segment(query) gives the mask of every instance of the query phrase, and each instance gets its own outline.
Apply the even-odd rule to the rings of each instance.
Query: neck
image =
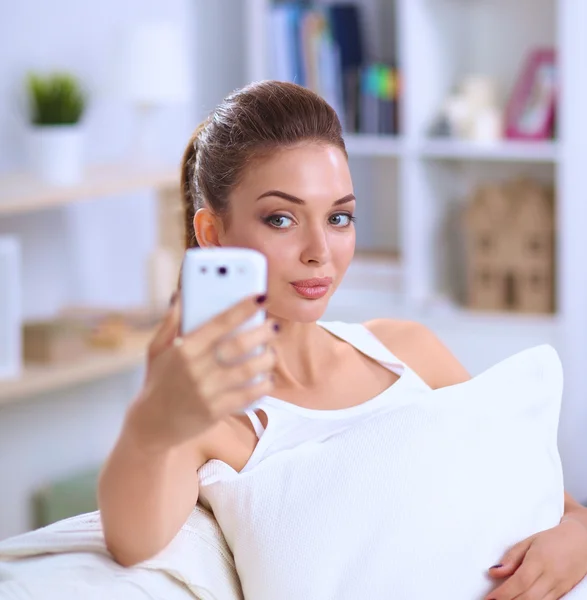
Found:
[[[314,322],[308,323],[303,323],[279,320],[280,330],[278,337],[272,345],[277,355],[277,361],[274,371],[277,387],[312,387],[320,380],[323,373],[323,367],[329,359],[327,349],[329,334]]]

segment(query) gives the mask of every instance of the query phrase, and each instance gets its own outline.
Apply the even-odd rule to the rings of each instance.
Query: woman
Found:
[[[269,272],[267,296],[244,301],[196,331],[178,339],[180,303],[176,296],[164,321],[150,345],[145,386],[128,411],[120,437],[100,476],[99,501],[107,544],[119,563],[130,566],[158,552],[174,537],[198,499],[205,501],[197,474],[212,459],[239,474],[260,461],[256,437],[289,406],[316,411],[355,407],[388,392],[399,378],[397,370],[385,368],[358,349],[351,335],[331,333],[318,323],[352,259],[355,247],[354,212],[356,203],[340,124],[332,108],[314,93],[293,84],[263,81],[231,94],[197,130],[188,145],[183,161],[183,188],[186,211],[186,246],[233,246],[254,248],[267,255]],[[567,495],[564,520],[558,526],[520,542],[505,555],[501,564],[490,568],[490,576],[503,581],[489,596],[497,600],[520,598],[551,600],[564,596],[587,572],[587,511]],[[415,323],[381,319],[365,323],[359,336],[367,336],[370,344],[382,344],[395,362],[410,366],[425,386],[437,388],[465,381],[470,375],[429,330]],[[226,337],[262,305],[270,318],[254,331]],[[260,343],[267,346],[263,353],[243,361],[238,359]],[[248,384],[257,375],[264,375],[254,384]]]

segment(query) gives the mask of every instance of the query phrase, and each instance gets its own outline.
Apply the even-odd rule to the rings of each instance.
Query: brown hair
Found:
[[[181,182],[183,200],[185,211],[185,249],[198,246],[193,227],[193,221],[196,210],[206,205],[216,214],[223,217],[227,216],[229,211],[228,196],[238,184],[247,165],[252,161],[267,155],[278,148],[289,147],[303,143],[322,143],[338,147],[347,155],[340,122],[333,108],[321,96],[297,84],[275,81],[264,81],[254,83],[234,92],[224,99],[192,135],[183,156]]]

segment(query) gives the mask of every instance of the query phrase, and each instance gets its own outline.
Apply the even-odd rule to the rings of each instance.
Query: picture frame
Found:
[[[554,49],[548,48],[542,48],[532,51],[527,59],[507,105],[505,113],[505,138],[512,140],[543,141],[554,137],[557,90],[557,74],[556,53]]]

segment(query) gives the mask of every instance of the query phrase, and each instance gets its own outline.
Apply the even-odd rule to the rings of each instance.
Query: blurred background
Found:
[[[141,385],[145,345],[176,284],[183,246],[181,213],[177,191],[181,154],[193,129],[226,94],[248,82],[263,79],[291,80],[314,89],[331,103],[342,119],[357,198],[357,257],[324,318],[357,321],[380,317],[417,320],[431,328],[474,375],[516,351],[541,343],[554,344],[565,366],[565,392],[558,436],[568,492],[587,502],[587,211],[584,192],[587,149],[587,46],[582,25],[587,22],[587,3],[574,0],[386,0],[283,2],[267,0],[107,0],[91,4],[65,0],[25,0],[0,6],[0,404],[0,539],[94,507],[96,473],[116,438],[127,406]]]

